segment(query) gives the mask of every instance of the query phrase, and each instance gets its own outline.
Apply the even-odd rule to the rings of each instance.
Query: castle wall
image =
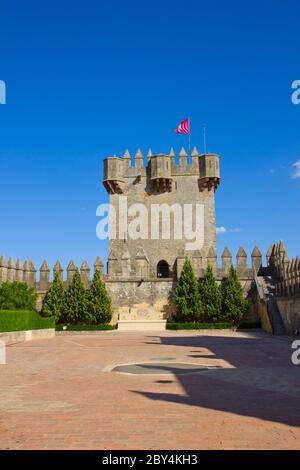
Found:
[[[277,298],[277,303],[284,325],[285,329],[288,334],[294,334],[296,332],[300,333],[300,296],[292,298]]]
[[[176,310],[173,297],[174,281],[169,279],[160,280],[156,279],[154,280],[141,282],[139,281],[106,281],[107,288],[112,300],[115,320],[121,315],[123,319],[127,319],[146,318],[156,319],[158,318],[167,319],[172,317]]]
[[[276,280],[275,291],[277,304],[287,333],[292,334],[296,331],[300,332],[300,257],[290,260],[286,249],[283,242],[281,241],[276,244],[272,244],[267,254],[267,259],[270,272]]]
[[[113,321],[116,322],[119,316],[150,318],[171,318],[175,311],[173,295],[178,280],[170,278],[166,279],[148,276],[144,279],[140,276],[133,278],[121,276],[117,279],[112,279],[104,273],[102,259],[98,257],[93,267],[101,272],[112,300],[114,315]],[[39,271],[39,279],[35,267],[29,259],[23,265],[20,260],[15,264],[12,258],[7,263],[4,257],[0,257],[0,282],[23,281],[34,287],[38,295],[37,307],[40,312],[42,304],[51,282],[50,275],[51,271],[46,261],[44,261]],[[253,281],[253,267],[241,265],[240,257],[237,257],[237,271],[246,296],[252,297]],[[230,251],[226,249],[226,259],[222,258],[222,267],[218,266],[217,258],[214,258],[216,278],[220,284],[228,277],[228,260],[232,261]],[[65,273],[59,261],[54,266],[53,271],[57,271],[63,281],[66,290],[77,268],[72,260],[69,264]],[[85,260],[80,267],[81,278],[88,289],[92,278],[93,273]],[[201,274],[196,277],[203,278],[205,270],[201,268]],[[192,263],[197,267],[198,258],[192,259]],[[124,260],[116,259],[116,263],[121,266]],[[250,311],[250,316],[255,320],[255,311]]]
[[[117,321],[119,314],[124,319],[137,319],[140,317],[152,318],[171,319],[176,312],[174,300],[174,290],[177,284],[177,280],[167,279],[153,279],[141,282],[137,280],[122,280],[116,281],[106,280],[106,286],[111,297],[116,319]],[[245,277],[241,277],[240,281],[246,297],[251,301],[253,294],[254,282],[251,268],[250,267]],[[246,321],[259,321],[259,316],[255,305],[251,305]],[[219,270],[218,283],[221,284],[224,280],[221,269]]]

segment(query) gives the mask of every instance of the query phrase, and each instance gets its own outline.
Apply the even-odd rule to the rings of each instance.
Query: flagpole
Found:
[[[190,133],[191,128],[190,121],[190,117],[189,120],[189,127],[188,142],[188,157],[190,157],[191,153],[191,131]]]
[[[206,127],[207,127],[205,123],[203,126],[203,130],[204,146],[204,154],[206,155],[207,148],[206,141]]]

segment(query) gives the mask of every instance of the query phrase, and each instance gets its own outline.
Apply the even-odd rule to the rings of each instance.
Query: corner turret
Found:
[[[125,190],[124,167],[124,159],[117,157],[111,157],[104,160],[104,178],[103,183],[107,191],[111,194],[117,194],[115,193],[122,194]]]
[[[216,190],[220,182],[220,171],[219,156],[216,154],[209,153],[211,154],[203,154],[199,156],[200,173],[199,182],[199,188],[201,192],[205,189],[212,190]]]

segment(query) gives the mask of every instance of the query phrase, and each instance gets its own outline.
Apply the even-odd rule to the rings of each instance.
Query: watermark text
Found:
[[[296,340],[292,342],[291,348],[295,351],[292,353],[291,360],[293,364],[294,365],[300,365],[300,340]]]
[[[0,105],[2,105],[6,104],[6,85],[4,81],[2,80],[0,80]]]
[[[166,203],[146,205],[142,203],[135,203],[128,206],[127,196],[119,196],[117,204],[102,204],[97,208],[96,215],[102,219],[97,223],[96,233],[98,238],[102,240],[109,239],[127,240],[129,238],[133,240],[185,240],[185,250],[200,250],[204,244],[204,204],[185,204],[181,205],[177,203],[171,204]]]
[[[294,105],[299,105],[300,103],[300,80],[294,80],[292,83],[292,84],[291,88],[294,90],[291,96],[291,100]]]

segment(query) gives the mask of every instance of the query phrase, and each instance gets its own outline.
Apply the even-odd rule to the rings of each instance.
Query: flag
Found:
[[[186,119],[181,122],[180,123],[176,129],[175,133],[176,132],[178,134],[190,134],[190,123],[189,119]]]

